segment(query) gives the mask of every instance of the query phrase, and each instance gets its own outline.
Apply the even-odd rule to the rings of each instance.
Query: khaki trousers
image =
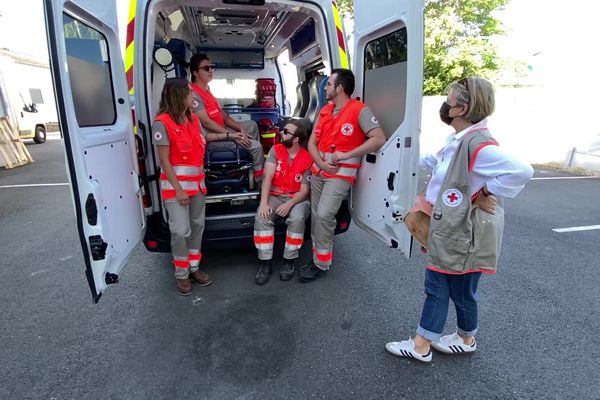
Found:
[[[194,196],[191,196],[189,205],[182,205],[175,199],[170,199],[165,202],[165,206],[167,210],[169,227],[171,234],[171,246],[175,267],[175,277],[178,279],[187,279],[190,273],[199,269],[199,265],[202,257],[201,250],[202,237],[205,225],[205,196],[201,193]]]
[[[340,207],[342,202],[346,197],[351,187],[351,183],[345,180],[336,178],[325,178],[319,175],[312,175],[311,180],[311,234],[313,250],[313,260],[316,266],[324,270],[328,270],[333,260],[333,246],[334,234],[337,221],[335,217]]]
[[[255,245],[258,251],[258,258],[261,260],[271,260],[273,256],[274,236],[274,223],[279,217],[274,211],[282,204],[289,200],[289,197],[283,196],[274,196],[270,195],[268,201],[269,205],[273,211],[268,219],[263,219],[257,214],[254,227],[254,237]],[[308,199],[295,205],[290,211],[290,213],[286,219],[287,230],[283,258],[290,260],[298,258],[298,253],[303,243],[306,221],[310,214],[310,204]]]

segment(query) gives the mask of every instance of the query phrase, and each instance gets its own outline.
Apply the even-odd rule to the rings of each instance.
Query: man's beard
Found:
[[[289,149],[290,148],[293,146],[293,138],[286,140],[281,140],[281,144],[282,144],[287,148]]]

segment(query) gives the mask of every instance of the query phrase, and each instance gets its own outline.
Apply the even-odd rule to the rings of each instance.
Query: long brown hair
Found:
[[[193,121],[191,111],[186,104],[186,99],[190,91],[189,84],[184,78],[168,78],[165,82],[161,95],[158,114],[167,114],[178,124],[185,122],[186,117],[190,122]]]

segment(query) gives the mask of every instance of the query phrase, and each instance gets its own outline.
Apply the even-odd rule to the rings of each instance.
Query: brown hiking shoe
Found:
[[[190,272],[190,277],[193,283],[195,283],[201,286],[206,286],[211,285],[212,281],[209,275],[205,273],[200,270],[197,270],[191,273]]]
[[[187,296],[191,294],[192,292],[192,284],[190,278],[185,278],[187,279],[176,279],[176,283],[177,289],[179,294],[183,296]]]

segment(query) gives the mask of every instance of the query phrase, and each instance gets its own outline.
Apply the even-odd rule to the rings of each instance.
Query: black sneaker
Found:
[[[296,259],[284,259],[280,272],[280,278],[282,281],[286,281],[290,280],[293,276],[295,271],[295,263]]]
[[[300,282],[309,282],[314,280],[326,274],[328,270],[323,270],[317,267],[312,260],[309,263],[299,268],[298,273],[298,278]]]
[[[257,272],[255,277],[255,281],[257,285],[263,285],[267,283],[269,281],[272,270],[271,260],[262,260],[259,268]]]

